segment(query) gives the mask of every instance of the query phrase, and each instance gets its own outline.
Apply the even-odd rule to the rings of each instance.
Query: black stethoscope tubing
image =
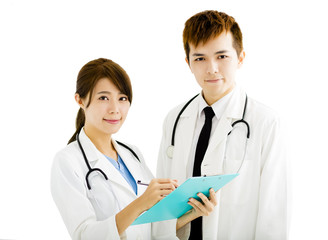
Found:
[[[86,165],[87,165],[88,169],[88,171],[85,178],[87,185],[88,189],[91,190],[91,187],[88,179],[90,174],[95,171],[97,171],[101,173],[106,180],[108,180],[108,178],[106,174],[99,168],[91,168],[91,167],[85,153],[83,148],[79,139],[79,134],[77,134],[76,137],[76,139],[78,143],[79,147],[81,151]],[[124,144],[118,141],[116,141],[118,144],[124,147],[130,151],[139,162],[140,162],[140,160],[138,156],[131,148]]]
[[[185,110],[189,105],[199,94],[197,94],[197,95],[190,99],[183,107],[177,116],[177,118],[176,118],[172,133],[171,142],[171,146],[174,147],[175,136],[176,130],[180,117]],[[250,134],[250,128],[248,123],[244,120],[247,106],[248,98],[246,94],[245,102],[244,106],[242,119],[238,120],[233,123],[232,122],[232,127],[239,123],[244,123],[247,127],[247,137],[249,140]],[[230,135],[231,131],[227,134]]]
[[[250,128],[248,122],[244,120],[247,106],[248,100],[248,98],[246,94],[245,102],[244,106],[242,119],[235,121],[232,125],[233,128],[236,124],[240,123],[244,123],[247,127],[247,137],[249,140],[250,134]],[[227,134],[230,135],[231,131]]]
[[[185,110],[189,105],[199,94],[196,95],[187,102],[183,107],[177,116],[175,122],[172,133],[171,144],[171,146],[174,146],[175,136],[175,134],[178,122],[179,122],[180,117]]]

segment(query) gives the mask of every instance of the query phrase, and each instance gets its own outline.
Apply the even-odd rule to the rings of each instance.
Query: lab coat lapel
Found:
[[[209,145],[204,157],[203,164],[206,170],[203,172],[208,174],[208,169],[213,175],[216,174],[222,173],[223,161],[226,144],[227,137],[229,132],[233,129],[231,124],[236,120],[242,119],[243,110],[245,99],[245,92],[240,88],[237,85],[225,111],[220,119],[218,124],[210,140]],[[216,168],[206,169],[206,166],[214,166],[210,163],[216,162]]]
[[[135,195],[135,194],[131,187],[125,179],[121,174],[105,156],[101,153],[100,152],[101,156],[100,156],[98,161],[95,165],[95,168],[99,168],[103,170],[107,175],[108,179],[112,182],[114,182],[122,187],[127,191],[130,192],[134,197]],[[122,156],[122,153],[118,153],[120,154],[123,160],[124,154]]]
[[[228,134],[232,129],[231,123],[231,119],[229,119],[225,117],[221,117],[212,137],[211,137],[209,145],[207,150],[206,153],[208,153],[212,152],[214,148],[218,145],[222,143],[222,141],[226,140],[226,138]]]
[[[200,94],[199,96],[195,98],[185,110],[180,117],[179,123],[176,132],[174,153],[172,161],[173,161],[171,172],[173,177],[177,178],[178,182],[183,182],[188,177],[187,172],[187,166],[190,152],[192,144],[194,130],[197,118],[199,100],[201,96]]]
[[[147,171],[142,171],[143,169],[142,165],[130,151],[119,145],[118,145],[116,141],[113,141],[114,146],[123,161],[133,177],[136,182],[139,180],[145,183],[149,183],[150,180],[147,177],[145,173]],[[136,185],[138,189],[137,194],[144,193],[140,191],[140,185]],[[127,183],[128,186],[132,193],[135,195],[135,194],[130,185]],[[124,181],[126,182],[125,178]]]
[[[203,161],[201,171],[201,175],[213,175],[222,174],[223,170],[223,161],[227,135],[231,130],[232,129],[231,125],[231,121],[225,118],[221,118],[214,133],[211,138],[206,152]]]
[[[129,191],[135,196],[135,194],[132,189],[131,187],[119,172],[109,161],[94,145],[84,132],[84,130],[81,130],[80,135],[80,140],[86,154],[89,162],[92,168],[98,168],[102,170],[107,176],[109,181],[110,181],[114,182],[122,187],[127,189]]]

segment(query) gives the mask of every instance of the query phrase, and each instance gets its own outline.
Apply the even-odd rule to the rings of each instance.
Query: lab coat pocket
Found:
[[[231,134],[227,137],[227,141],[223,166],[223,170],[225,174],[234,174],[238,172],[240,174],[232,182],[222,189],[221,201],[225,204],[232,206],[240,206],[246,204],[249,200],[252,187],[252,182],[249,178],[252,172],[252,162],[249,158],[248,150],[247,133],[246,129],[241,123],[240,125],[236,125]]]
[[[249,159],[247,158],[248,154],[247,155],[248,141],[246,135],[247,133],[243,127],[242,125],[235,127],[227,138],[226,148],[225,151],[223,168],[225,173],[235,173],[242,170],[243,167],[244,169],[246,164],[245,164]]]
[[[246,173],[250,167],[249,161],[245,160],[242,165],[242,161],[238,160],[230,160],[227,168],[227,169],[231,171],[227,173],[231,174],[236,173],[237,170],[241,167],[239,174],[233,181],[229,182],[226,186],[221,189],[221,201],[225,204],[229,205],[230,206],[240,206],[245,204],[249,201],[250,197],[250,191],[251,193],[253,187],[248,175],[244,173]]]
[[[119,211],[119,209],[117,205],[116,196],[112,189],[111,185],[110,180],[105,180],[103,176],[100,174],[95,172],[95,173],[90,174],[89,178],[89,182],[92,190],[88,190],[88,197],[90,200],[92,204],[97,216],[97,220],[103,220],[115,214]]]

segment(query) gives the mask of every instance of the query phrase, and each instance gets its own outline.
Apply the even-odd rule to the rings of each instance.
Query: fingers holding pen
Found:
[[[178,187],[177,181],[176,180],[168,179],[152,179],[143,195],[140,197],[147,200],[144,202],[146,206],[146,210],[152,206],[162,199],[173,191]],[[138,184],[142,184],[139,181]]]
[[[178,187],[177,180],[167,179],[153,179],[151,182],[151,184],[149,186],[160,199],[162,199],[166,196],[168,195]]]
[[[179,186],[177,182],[177,180],[169,179],[157,179],[159,184],[161,184],[161,187],[164,189],[173,189],[173,190]]]
[[[160,190],[169,190],[173,191],[178,187],[177,180],[167,179],[154,179],[150,182],[149,186]]]

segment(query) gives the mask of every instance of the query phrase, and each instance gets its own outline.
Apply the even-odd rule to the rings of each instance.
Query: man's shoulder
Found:
[[[194,106],[194,104],[197,104],[198,98],[196,98],[200,95],[198,94],[192,98],[185,101],[177,105],[171,109],[168,113],[166,117],[166,119],[176,119],[183,108],[185,110],[182,112],[188,112],[190,110],[189,108]],[[187,109],[188,106],[188,111]]]
[[[279,122],[279,120],[280,118],[278,113],[272,108],[263,103],[256,100],[252,98],[249,98],[248,109],[247,111],[249,111],[250,115],[256,116],[256,120],[259,121],[271,122],[271,123],[275,122]]]
[[[167,114],[167,118],[170,117],[177,117],[177,116],[182,109],[186,103],[187,102],[182,102],[184,103],[179,103],[181,104],[174,106],[176,107],[171,108],[171,109]]]

